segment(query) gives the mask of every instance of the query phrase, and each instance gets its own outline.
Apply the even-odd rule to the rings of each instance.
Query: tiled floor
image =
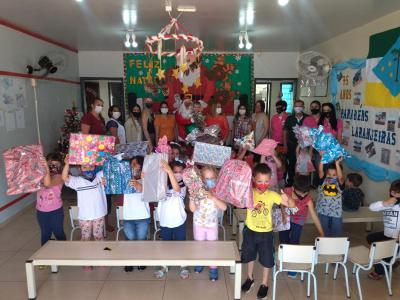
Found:
[[[165,279],[161,280],[154,279],[153,269],[149,268],[143,272],[135,271],[127,274],[120,268],[96,268],[92,273],[86,273],[79,267],[61,267],[59,274],[51,274],[49,270],[36,270],[38,289],[38,300],[48,299],[52,300],[71,299],[75,300],[106,299],[118,300],[122,299],[169,300],[189,299],[193,300],[200,299],[233,299],[233,277],[227,268],[220,268],[220,277],[218,281],[213,283],[208,280],[208,271],[198,275],[192,272],[188,280],[180,280],[176,268],[172,268]],[[34,208],[32,208],[0,229],[0,299],[8,300],[27,299],[24,263],[27,258],[40,247],[40,237]],[[400,299],[400,269],[396,269],[393,276],[393,297],[388,296],[385,280],[373,281],[367,278],[366,273],[362,274],[362,285],[364,293],[364,299]],[[332,271],[328,276],[324,274],[322,267],[317,268],[318,293],[319,299],[346,299],[343,272],[339,272],[337,280],[332,280]],[[289,279],[285,274],[281,274],[277,282],[278,290],[277,299],[306,299],[306,284],[297,279]],[[365,226],[361,224],[347,224],[344,231],[351,237],[351,246],[365,243]],[[302,244],[313,243],[317,231],[311,226],[304,227]],[[349,274],[351,289],[351,298],[358,299],[354,275]],[[242,299],[256,299],[258,285],[248,294],[242,295]],[[261,277],[261,267],[257,264],[255,270],[256,283],[259,284]],[[68,237],[70,229],[67,210],[66,213],[65,226]],[[231,238],[231,227],[226,225],[228,239]],[[268,297],[272,299],[272,287]],[[244,266],[243,275],[244,281],[246,268]],[[110,235],[109,239],[114,239],[114,235]],[[191,236],[190,228],[187,235]]]

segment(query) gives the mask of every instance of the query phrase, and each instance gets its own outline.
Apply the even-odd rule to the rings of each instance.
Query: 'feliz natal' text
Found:
[[[135,70],[139,70],[144,69],[148,71],[143,71],[141,72],[146,73],[141,76],[130,76],[129,79],[129,83],[132,84],[136,84],[140,85],[149,84],[153,83],[153,78],[152,74],[153,70],[159,69],[160,67],[160,61],[151,59],[147,61],[148,60],[132,59],[130,60],[129,61],[129,67],[137,72],[139,72]]]
[[[352,136],[358,138],[369,140],[385,144],[392,145],[396,145],[396,133],[384,130],[379,130],[371,128],[367,128],[359,126],[352,126]],[[341,112],[341,118],[343,119],[366,122],[368,122],[369,118],[368,113],[370,112],[366,110],[344,109]]]

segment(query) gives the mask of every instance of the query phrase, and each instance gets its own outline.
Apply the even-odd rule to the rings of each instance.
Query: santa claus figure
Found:
[[[179,139],[180,140],[184,141],[188,132],[188,129],[190,132],[190,127],[193,126],[194,121],[192,117],[193,117],[193,104],[190,95],[185,95],[185,97],[183,101],[175,115],[178,129],[178,133]]]

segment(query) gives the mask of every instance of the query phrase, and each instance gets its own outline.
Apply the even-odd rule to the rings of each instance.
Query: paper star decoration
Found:
[[[200,78],[198,78],[196,79],[194,85],[195,83],[196,88],[198,88],[202,85],[201,82]]]
[[[179,77],[179,68],[175,68],[177,69],[173,69],[172,74],[172,76],[176,79],[180,78]]]
[[[161,80],[165,78],[165,70],[159,69],[158,69],[157,73],[157,77]]]
[[[180,71],[184,72],[188,69],[188,65],[185,63],[180,66]]]
[[[188,93],[189,90],[187,85],[183,85],[181,89],[183,93],[186,93],[184,94]]]

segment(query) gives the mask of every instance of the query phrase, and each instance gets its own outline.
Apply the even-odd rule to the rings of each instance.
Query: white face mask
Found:
[[[216,113],[219,114],[223,113],[222,112],[222,108],[218,107],[216,109]]]
[[[114,119],[118,119],[121,115],[121,113],[119,112],[113,112],[112,115]]]
[[[102,112],[103,107],[101,106],[95,106],[95,112],[99,114],[100,113]]]
[[[167,114],[169,110],[167,109],[169,108],[161,108],[160,110],[162,114]]]
[[[244,109],[240,109],[239,112],[239,114],[243,116],[244,115],[246,114],[246,110]]]
[[[304,108],[302,107],[294,107],[294,112],[297,114],[299,114],[303,112],[304,110]]]

